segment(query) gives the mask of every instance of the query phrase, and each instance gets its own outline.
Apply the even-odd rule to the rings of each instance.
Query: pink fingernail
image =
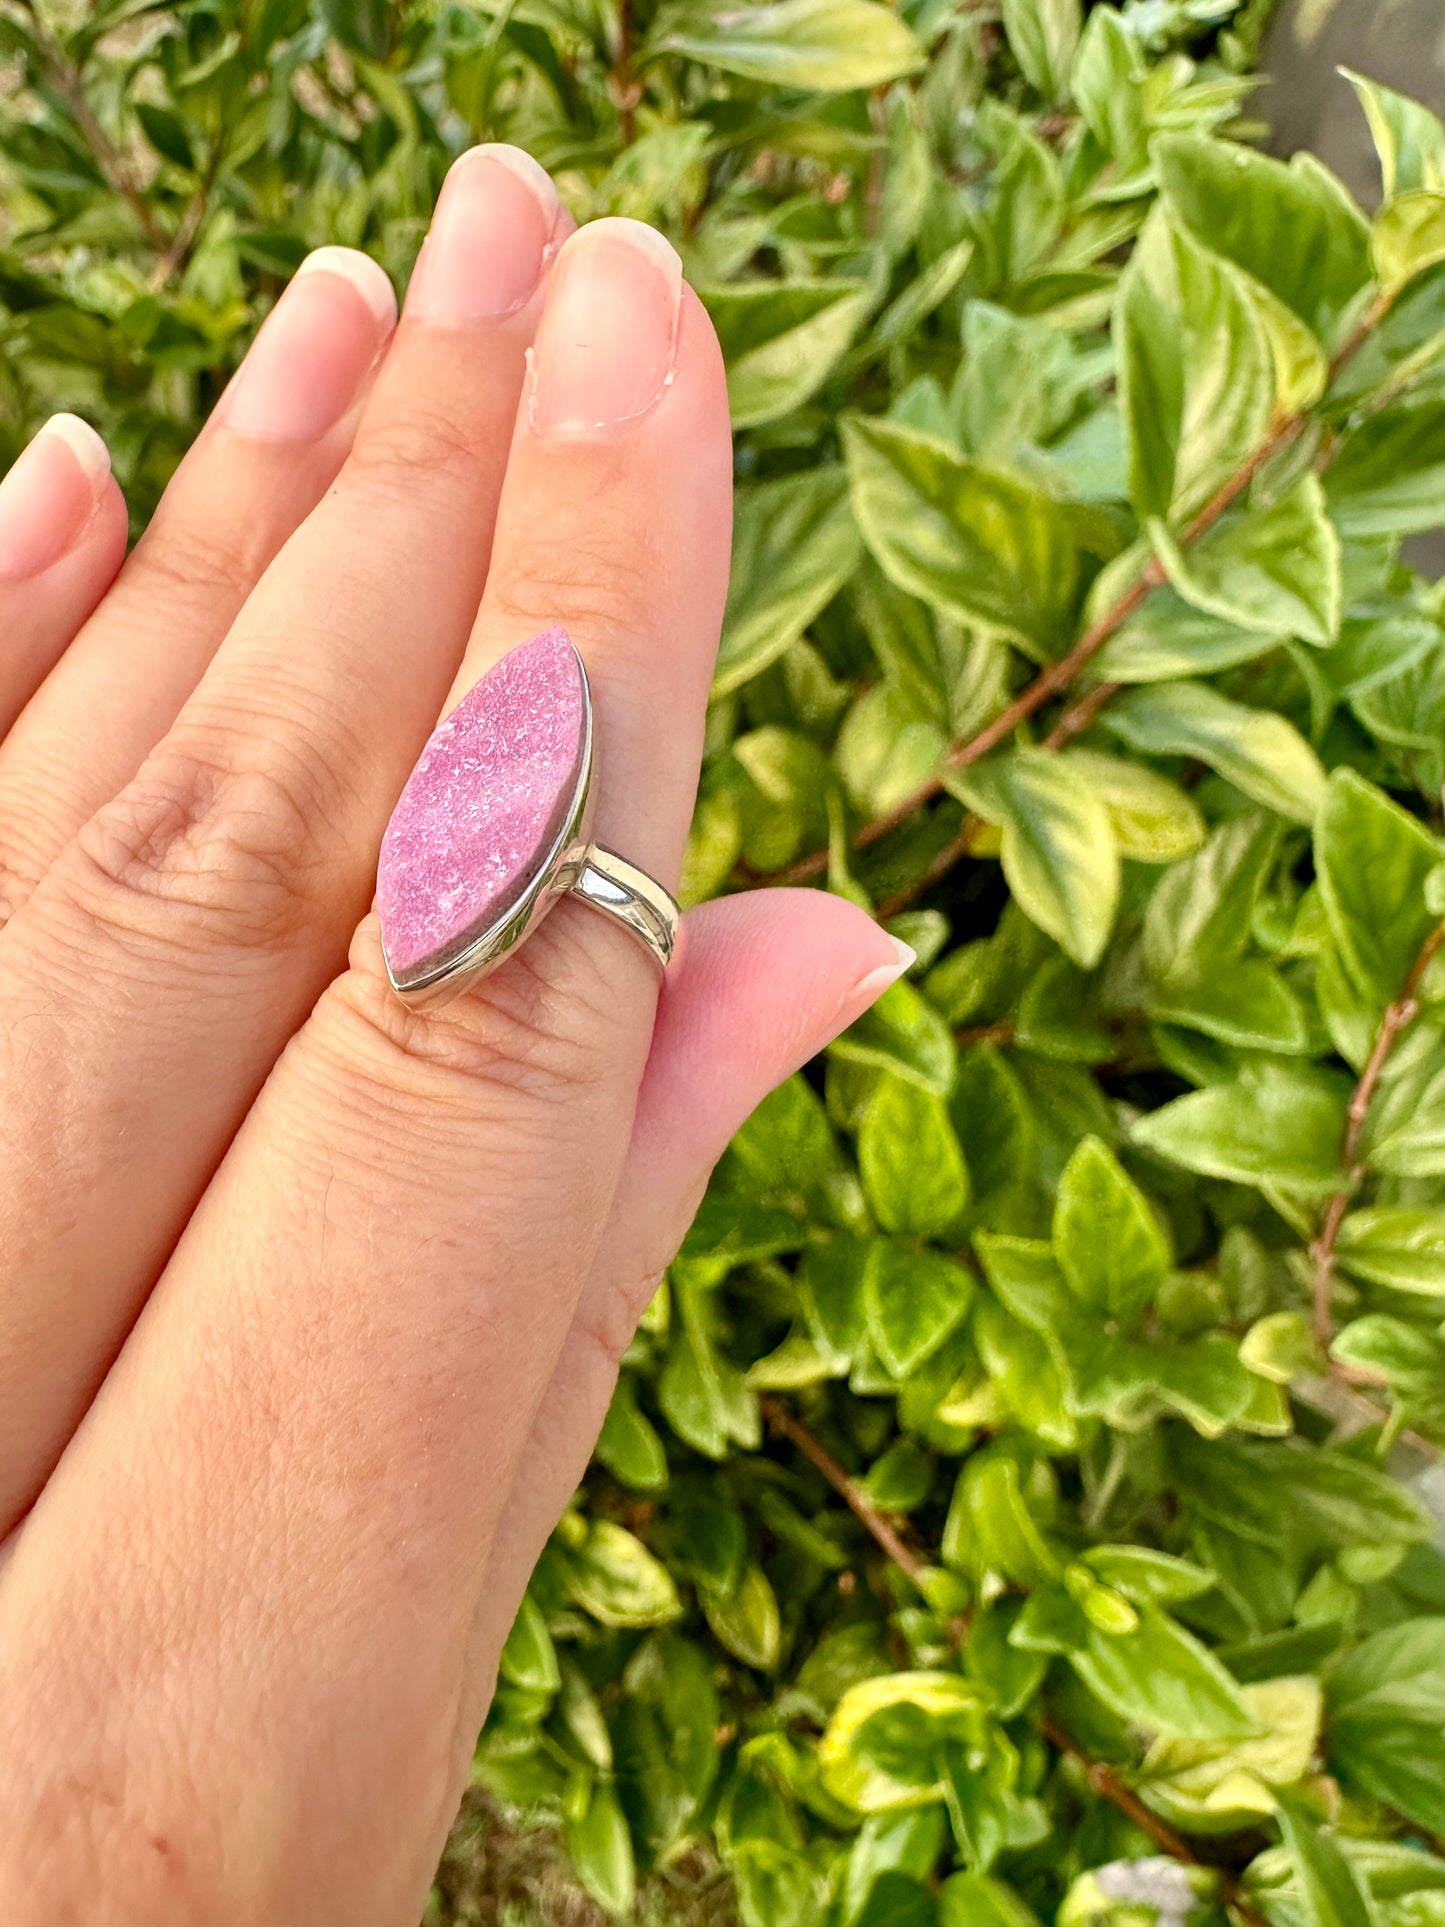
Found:
[[[893,947],[894,956],[865,975],[855,987],[854,996],[862,1009],[869,1006],[906,973],[916,960],[916,951],[899,939],[888,935],[885,940]]]
[[[396,321],[395,295],[385,271],[369,255],[343,247],[322,247],[308,256],[262,327],[218,406],[217,417],[232,432],[268,441],[299,442],[315,440],[332,428],[350,409]]]
[[[594,429],[627,422],[647,412],[662,397],[672,377],[682,290],[681,260],[663,236],[639,222],[607,217],[580,229],[563,245],[554,267],[532,362],[530,421],[537,431]]]
[[[61,559],[76,542],[93,517],[111,473],[108,449],[96,431],[75,415],[61,412],[46,422],[0,482],[0,580],[18,580],[38,575]]]
[[[503,144],[484,144],[462,154],[449,171],[405,301],[407,316],[447,321],[498,318],[523,307],[540,283],[561,212],[556,192],[546,170],[523,150]]]

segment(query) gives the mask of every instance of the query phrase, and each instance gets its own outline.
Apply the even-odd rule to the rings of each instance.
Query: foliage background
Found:
[[[594,1468],[535,1575],[476,1762],[496,1857],[506,1814],[549,1815],[592,1902],[513,1866],[512,1897],[547,1918],[740,1918],[751,1927],[1181,1926],[1434,1927],[1445,1921],[1445,1562],[1438,1547],[1445,1424],[1444,604],[1401,545],[1445,520],[1445,128],[1400,97],[1355,83],[1382,158],[1382,205],[1367,216],[1307,158],[1285,168],[1240,145],[1263,6],[1232,0],[927,0],[781,0],[733,9],[611,0],[202,0],[0,5],[0,458],[57,406],[80,409],[108,436],[139,527],[267,306],[310,245],[353,242],[405,280],[448,159],[478,137],[519,140],[554,170],[579,217],[622,211],[665,226],[712,307],[729,356],[740,488],[736,565],[686,889],[691,898],[782,875],[856,895],[918,948],[918,970],[741,1132],[629,1356]],[[455,1840],[431,1917],[491,1919],[498,1905],[467,1830]]]

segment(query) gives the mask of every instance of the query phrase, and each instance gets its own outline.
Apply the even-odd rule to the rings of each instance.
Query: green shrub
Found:
[[[1381,156],[1385,202],[1373,221],[1310,159],[1283,166],[1234,141],[1262,7],[1225,0],[1142,0],[1081,15],[1078,0],[783,0],[721,12],[699,0],[619,17],[611,0],[387,7],[378,0],[121,0],[48,12],[4,0],[3,453],[62,403],[98,421],[141,521],[259,316],[308,245],[363,244],[404,278],[448,157],[477,136],[519,139],[557,172],[574,210],[655,219],[677,237],[728,348],[741,482],[735,575],[686,886],[693,899],[759,879],[815,880],[870,905],[919,950],[917,971],[740,1133],[629,1355],[593,1471],[546,1553],[509,1646],[476,1772],[494,1796],[561,1816],[584,1885],[625,1916],[636,1873],[713,1840],[750,1927],[1017,1927],[1039,1920],[1415,1927],[1445,1920],[1445,1562],[1435,1544],[1445,1429],[1445,841],[1445,600],[1402,557],[1402,540],[1445,521],[1445,129],[1418,106],[1356,80]]]

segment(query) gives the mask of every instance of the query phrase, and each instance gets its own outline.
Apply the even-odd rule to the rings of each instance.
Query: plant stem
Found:
[[[902,824],[941,793],[946,773],[966,769],[1003,743],[1024,722],[1052,698],[1062,694],[1099,651],[1168,579],[1156,556],[1147,563],[1134,583],[1079,637],[1066,654],[1040,672],[1013,701],[971,739],[948,750],[940,770],[897,805],[861,826],[852,839],[853,848],[866,848]],[[1297,442],[1310,424],[1309,411],[1303,409],[1277,420],[1262,441],[1179,533],[1179,546],[1187,550],[1207,534],[1243,496],[1266,465]],[[1067,710],[1042,746],[1054,751],[1090,725],[1120,686],[1103,682]],[[1394,295],[1382,289],[1368,306],[1330,363],[1327,379],[1332,382],[1369,339],[1391,309]],[[820,850],[763,880],[773,884],[796,884],[825,873],[829,852]],[[889,915],[938,879],[968,851],[962,832],[951,846],[951,863],[940,867],[937,857],[926,882],[890,901],[879,913]]]
[[[1419,992],[1427,969],[1445,941],[1445,924],[1431,930],[1410,968],[1398,998],[1387,1007],[1365,1065],[1349,1102],[1341,1160],[1344,1183],[1328,1199],[1319,1234],[1313,1245],[1313,1320],[1316,1337],[1326,1354],[1333,1336],[1332,1292],[1337,1239],[1354,1190],[1368,1167],[1359,1149],[1369,1110],[1385,1068],[1399,1038],[1419,1014]]]
[[[618,0],[618,53],[612,76],[613,91],[618,111],[621,145],[629,148],[636,138],[636,110],[639,94],[632,72],[633,40],[632,0]]]
[[[797,1447],[853,1512],[881,1548],[915,1585],[920,1585],[927,1563],[905,1545],[887,1519],[866,1497],[833,1456],[780,1399],[771,1394],[761,1394],[758,1405],[768,1423]],[[1054,1719],[1046,1715],[1039,1723],[1045,1738],[1059,1751],[1080,1763],[1092,1792],[1119,1808],[1167,1856],[1191,1866],[1207,1866],[1181,1837],[1145,1805],[1108,1764],[1096,1760]],[[1246,1927],[1269,1927],[1269,1923],[1242,1896],[1237,1879],[1221,1871],[1224,1898]],[[954,1621],[954,1629],[959,1638],[966,1629],[965,1622]]]
[[[1094,1760],[1069,1733],[1048,1715],[1040,1721],[1040,1730],[1055,1748],[1078,1762],[1092,1791],[1113,1805],[1139,1828],[1163,1854],[1184,1864],[1220,1872],[1225,1903],[1247,1927],[1270,1927],[1270,1923],[1243,1895],[1238,1879],[1202,1860],[1185,1839],[1151,1810],[1123,1781],[1109,1764]]]
[[[225,155],[226,141],[224,135],[218,137],[202,178],[186,207],[175,233],[148,280],[148,286],[152,294],[165,287],[187,260],[206,218]]]
[[[54,88],[66,104],[107,186],[131,209],[149,245],[162,255],[168,248],[167,236],[134,179],[127,159],[110,139],[93,112],[85,92],[82,75],[49,30],[35,0],[19,0],[31,22],[36,47]]]
[[[905,1544],[889,1521],[826,1449],[780,1400],[770,1394],[761,1394],[759,1403],[763,1416],[773,1428],[787,1438],[815,1467],[849,1507],[881,1548],[915,1585],[921,1588],[925,1566],[923,1561]]]

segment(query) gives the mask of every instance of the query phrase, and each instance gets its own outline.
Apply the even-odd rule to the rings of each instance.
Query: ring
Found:
[[[560,897],[572,893],[628,930],[664,970],[675,949],[680,909],[670,894],[644,871],[592,840],[593,712],[585,666],[565,630],[557,626],[514,648],[489,669],[431,736],[395,808],[382,841],[376,889],[383,953],[392,989],[410,1005],[442,1002],[479,980],[522,943]]]

